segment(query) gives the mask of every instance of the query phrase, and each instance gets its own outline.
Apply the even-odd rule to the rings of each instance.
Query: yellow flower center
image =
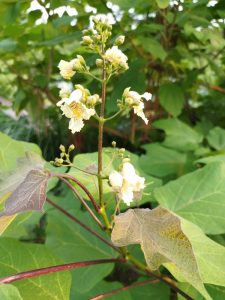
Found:
[[[71,108],[71,109],[73,113],[74,117],[76,117],[78,119],[82,118],[83,112],[84,114],[84,108],[83,108],[81,103],[73,102],[68,106]]]

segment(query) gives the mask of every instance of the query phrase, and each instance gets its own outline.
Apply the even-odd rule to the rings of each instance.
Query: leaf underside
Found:
[[[45,171],[41,170],[31,170],[27,175],[24,180],[10,195],[5,202],[4,212],[1,213],[1,216],[7,216],[15,214],[19,212],[23,212],[33,210],[41,211],[45,202],[46,198],[46,194],[47,184],[49,177],[49,173]]]
[[[177,269],[181,272],[184,278],[209,299],[210,299],[205,289],[200,276],[197,263],[193,252],[192,245],[182,230],[180,218],[160,206],[152,210],[148,209],[131,209],[115,217],[115,226],[112,233],[112,240],[115,245],[120,247],[132,244],[140,244],[146,260],[147,264],[151,270],[157,270],[162,264],[170,262],[174,264]]]

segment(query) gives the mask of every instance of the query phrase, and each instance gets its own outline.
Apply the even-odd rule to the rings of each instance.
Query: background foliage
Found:
[[[102,0],[87,1],[83,0],[26,1],[2,0],[0,8],[1,17],[0,22],[0,129],[4,134],[0,134],[0,174],[16,169],[16,159],[28,149],[39,154],[41,150],[45,160],[51,160],[59,154],[58,147],[61,143],[67,145],[73,143],[77,146],[74,161],[81,167],[88,167],[96,158],[96,154],[87,154],[97,150],[97,129],[94,121],[81,133],[72,136],[67,128],[67,122],[61,117],[55,104],[59,100],[58,89],[64,85],[58,71],[57,65],[61,58],[69,60],[78,54],[88,57],[88,64],[95,69],[95,56],[80,46],[81,30],[86,28],[91,15],[106,14],[114,24],[114,37],[122,34],[126,36],[124,51],[129,58],[129,70],[118,78],[113,79],[107,89],[106,114],[116,111],[116,100],[120,98],[123,91],[128,86],[141,93],[147,91],[152,93],[154,102],[148,103],[146,114],[151,122],[146,126],[133,115],[126,119],[117,119],[105,128],[104,146],[110,146],[113,139],[120,146],[129,150],[133,162],[139,173],[152,183],[147,189],[141,203],[142,207],[154,208],[159,203],[190,222],[184,226],[190,237],[197,257],[201,257],[201,274],[207,290],[214,300],[224,299],[224,272],[225,218],[224,214],[225,198],[225,120],[224,116],[225,98],[224,64],[225,60],[225,9],[223,0],[215,1],[198,0],[194,1],[169,1],[165,0],[143,1],[113,0],[109,2]],[[53,208],[47,205],[44,214],[26,213],[13,219],[5,219],[5,224],[0,224],[0,232],[3,231],[0,246],[5,254],[0,257],[0,277],[11,273],[61,262],[112,257],[112,253],[96,239],[62,216]],[[137,281],[137,274],[128,270],[120,270],[117,265],[101,265],[66,273],[33,279],[26,283],[19,283],[0,287],[1,299],[29,299],[35,288],[40,299],[84,299]],[[151,294],[153,299],[169,300],[172,292],[164,285],[158,284],[132,289],[110,299],[147,299]],[[73,200],[71,194],[58,183],[48,196],[93,227],[82,208]],[[166,267],[181,282],[180,287],[195,299],[203,299],[197,291],[182,280],[172,268]],[[91,92],[100,92],[100,87],[90,79],[78,74],[73,81],[90,87]],[[92,193],[96,192],[94,183],[89,182]],[[15,255],[15,260],[10,260],[9,252]],[[58,282],[52,290],[51,281]],[[142,254],[135,248],[138,256],[142,259]],[[83,181],[82,174],[75,175]],[[36,143],[40,148],[34,145],[25,142]],[[68,289],[72,280],[72,290]],[[23,258],[26,252],[26,263]]]

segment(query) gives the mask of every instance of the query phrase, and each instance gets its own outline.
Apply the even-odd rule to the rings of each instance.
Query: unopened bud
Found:
[[[115,149],[116,145],[116,142],[114,141],[112,141],[112,145]]]
[[[88,45],[89,45],[93,43],[93,40],[89,37],[91,36],[83,36],[82,38],[83,44]]]
[[[119,148],[119,153],[124,153],[126,151],[125,148],[121,148],[120,150]]]
[[[59,148],[61,152],[65,153],[66,149],[65,151],[65,146],[61,144]]]
[[[69,150],[69,152],[74,150],[75,148],[75,147],[72,143],[69,147],[68,152]]]
[[[114,44],[117,46],[119,46],[123,44],[125,40],[125,36],[121,36],[123,35],[120,36],[116,39]]]
[[[103,60],[101,59],[96,59],[96,63],[97,67],[101,68],[102,66],[103,68]]]

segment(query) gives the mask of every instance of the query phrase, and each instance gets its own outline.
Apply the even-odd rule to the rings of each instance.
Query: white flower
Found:
[[[63,60],[62,59],[58,65],[59,70],[60,68],[60,73],[63,78],[66,79],[71,79],[72,76],[76,73],[74,69],[74,60],[68,61],[70,62]]]
[[[71,79],[71,77],[77,72],[75,71],[80,71],[86,68],[86,64],[84,59],[81,55],[77,55],[77,58],[74,59],[68,62],[62,59],[58,65],[59,70],[60,68],[60,73],[63,78],[67,79]]]
[[[115,67],[121,67],[125,69],[128,69],[128,65],[127,62],[128,58],[127,57],[117,46],[113,46],[113,47],[108,49],[105,54],[105,59],[109,62]]]
[[[144,106],[143,99],[147,100],[147,101],[151,99],[152,97],[152,95],[150,93],[146,92],[143,94],[142,95],[138,93],[135,91],[130,91],[130,88],[128,88],[124,90],[123,96],[125,99],[125,103],[126,103],[133,108],[135,114],[136,114],[144,120],[145,124],[148,124],[148,120],[145,115],[143,109],[144,111]]]
[[[84,94],[85,89],[82,86],[83,90],[78,88],[72,92],[68,98],[64,98],[57,103],[57,106],[61,106],[60,107],[66,117],[70,119],[69,125],[69,129],[73,132],[72,133],[78,132],[83,128],[84,124],[83,120],[89,120],[91,116],[95,115],[95,110],[92,108],[87,108],[86,105],[81,102]]]
[[[145,178],[137,175],[133,166],[130,162],[125,159],[123,162],[123,164],[121,172],[118,172],[114,170],[110,173],[109,177],[109,181],[112,187],[114,192],[118,193],[118,195],[128,206],[133,201],[135,197],[135,193],[142,192],[145,186]]]

